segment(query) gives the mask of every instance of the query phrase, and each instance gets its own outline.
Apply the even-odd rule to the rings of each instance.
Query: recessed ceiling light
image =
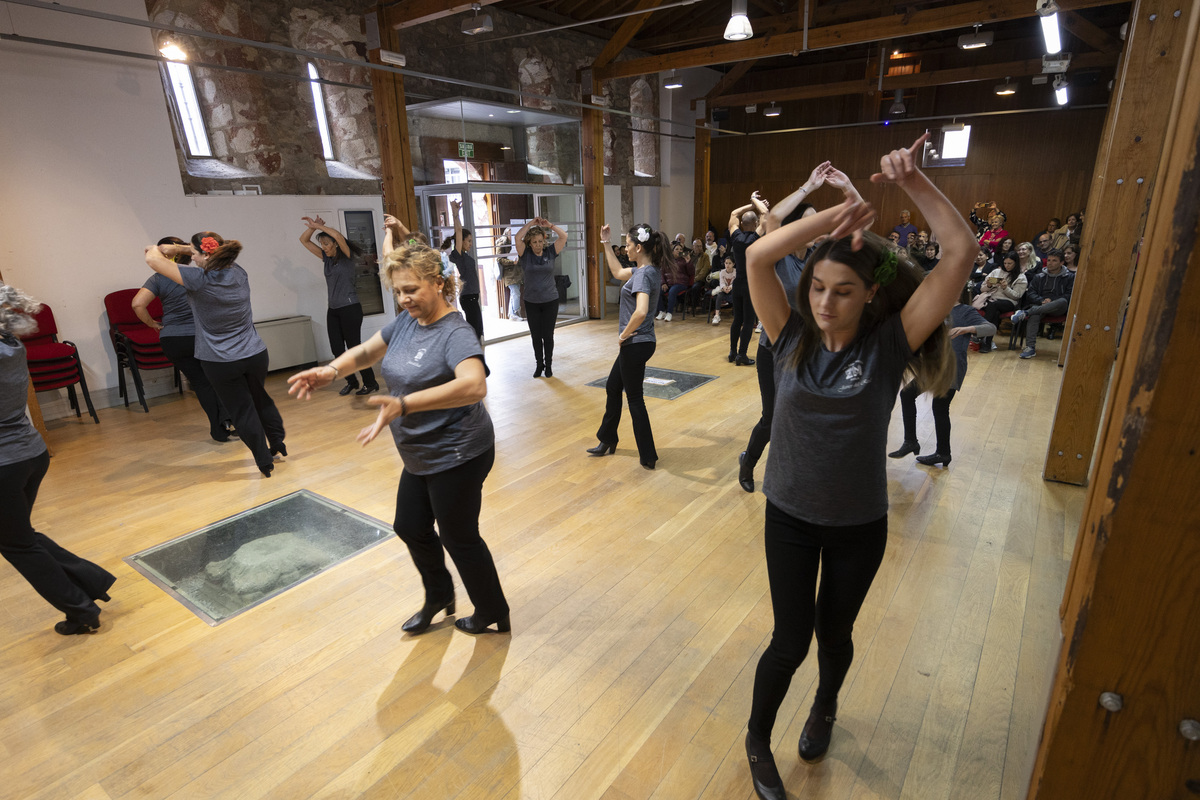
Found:
[[[763,113],[767,117],[776,117],[780,115],[781,111],[780,107],[773,102],[766,108]]]

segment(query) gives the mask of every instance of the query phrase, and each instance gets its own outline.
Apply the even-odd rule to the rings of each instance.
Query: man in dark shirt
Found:
[[[752,306],[746,274],[745,254],[747,249],[762,233],[760,220],[766,216],[768,205],[755,190],[751,197],[751,203],[731,212],[728,227],[736,274],[730,295],[735,310],[730,335],[730,350],[728,360],[740,366],[752,365],[756,362],[748,357],[747,352],[756,322],[756,316]]]
[[[1033,276],[1025,294],[1030,307],[1015,313],[1012,319],[1013,324],[1019,324],[1022,320],[1026,320],[1026,347],[1020,354],[1020,358],[1027,359],[1036,356],[1036,341],[1038,329],[1045,318],[1065,315],[1069,308],[1075,275],[1062,267],[1062,251],[1052,250],[1047,254],[1044,270]]]

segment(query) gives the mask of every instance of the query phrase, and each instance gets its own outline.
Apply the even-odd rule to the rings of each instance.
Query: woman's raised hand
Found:
[[[874,183],[894,183],[902,187],[908,179],[919,172],[916,162],[916,153],[921,152],[930,135],[928,130],[913,143],[912,147],[894,150],[881,158],[881,171],[872,175],[870,180]]]
[[[862,231],[868,229],[875,219],[876,213],[874,207],[869,203],[860,199],[848,198],[837,207],[837,212],[834,218],[835,227],[830,236],[837,239],[848,235],[852,236],[852,250],[857,251],[862,247]]]
[[[808,179],[805,183],[811,187],[810,192],[819,188],[828,180],[828,171],[831,167],[831,161],[825,161],[813,169]]]
[[[315,220],[307,216],[303,216],[301,219],[306,225],[309,229],[313,229],[317,228],[317,224]]]
[[[610,225],[606,224],[600,228],[600,240],[602,244],[607,244],[610,242],[611,234],[611,229]]]

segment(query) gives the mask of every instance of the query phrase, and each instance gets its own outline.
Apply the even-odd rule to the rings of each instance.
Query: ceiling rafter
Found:
[[[472,2],[461,2],[461,0],[408,0],[401,4],[387,7],[384,11],[385,23],[397,30],[411,27],[442,18],[472,11]],[[499,0],[472,0],[485,7],[499,2]]]
[[[642,14],[626,17],[618,30],[606,44],[593,64],[593,68],[603,67],[613,61],[630,42],[653,12],[665,0],[639,0],[634,10],[647,12]]]
[[[1067,31],[1085,43],[1101,52],[1108,53],[1119,53],[1123,45],[1121,40],[1101,29],[1074,11],[1063,13],[1060,17],[1061,24]]]
[[[974,24],[1032,17],[1035,13],[1033,5],[1026,0],[978,0],[971,2],[863,21],[811,28],[808,33],[809,50],[817,50],[969,27]],[[661,71],[735,62],[799,52],[803,45],[803,33],[790,32],[773,36],[756,37],[750,40],[616,62],[596,70],[596,79],[603,80],[653,73]],[[1113,0],[1059,0],[1059,7],[1065,11],[1115,4]]]

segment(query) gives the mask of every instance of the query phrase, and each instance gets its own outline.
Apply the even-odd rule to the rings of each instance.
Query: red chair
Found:
[[[95,423],[99,425],[99,420],[91,401],[76,345],[69,341],[58,342],[58,330],[51,308],[44,304],[42,310],[34,316],[38,330],[21,337],[26,349],[29,372],[36,392],[42,392],[62,388],[67,389],[71,407],[76,411],[77,417],[81,417],[81,411],[73,385],[78,383],[89,412]]]
[[[124,370],[129,369],[141,406],[149,414],[144,392],[144,387],[141,375],[141,370],[173,369],[175,383],[182,394],[182,385],[178,369],[166,357],[162,350],[158,332],[144,324],[136,315],[132,308],[132,301],[139,289],[126,289],[108,294],[104,299],[106,311],[109,321],[109,332],[118,361],[119,393],[128,408],[130,401]],[[162,318],[162,303],[156,297],[147,309],[151,317],[158,321]]]

